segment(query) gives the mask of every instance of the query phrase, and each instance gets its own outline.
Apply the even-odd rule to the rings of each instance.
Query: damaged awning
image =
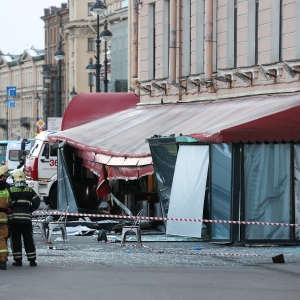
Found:
[[[233,100],[221,100],[192,103],[165,104],[154,106],[141,106],[119,112],[50,136],[51,141],[59,140],[64,141],[75,148],[78,156],[93,162],[104,164],[111,170],[115,169],[114,175],[118,176],[118,172],[124,174],[129,171],[129,178],[139,176],[137,170],[145,175],[153,172],[152,161],[147,139],[155,135],[160,136],[180,135],[192,137],[199,141],[220,143],[257,142],[287,142],[300,140],[300,94],[289,94],[285,95],[269,95],[257,97],[240,98]]]
[[[135,107],[138,102],[139,102],[139,98],[133,93],[80,93],[72,99],[72,100],[68,105],[65,111],[62,122],[62,130],[66,130],[89,122],[115,113],[124,110]]]

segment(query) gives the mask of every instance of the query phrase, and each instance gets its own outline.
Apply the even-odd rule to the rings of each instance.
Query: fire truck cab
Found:
[[[49,135],[56,133],[52,131],[44,131],[36,136],[34,143],[29,153],[26,158],[26,162],[24,170],[26,177],[26,182],[30,187],[34,189],[37,194],[41,196],[46,204],[53,208],[56,208],[57,202],[57,144],[49,143]]]

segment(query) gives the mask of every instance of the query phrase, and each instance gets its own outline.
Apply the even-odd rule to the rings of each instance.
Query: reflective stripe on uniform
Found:
[[[2,248],[4,249],[0,249],[0,253],[7,253],[8,252],[8,248]]]

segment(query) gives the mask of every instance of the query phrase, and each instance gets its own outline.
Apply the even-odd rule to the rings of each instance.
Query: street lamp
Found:
[[[101,0],[97,0],[96,3],[95,3],[92,5],[90,10],[92,15],[97,16],[97,34],[95,42],[96,42],[96,88],[96,92],[100,92],[100,67],[101,69],[100,62],[100,47],[99,30],[100,26],[99,21],[100,15],[103,15],[104,11],[107,7],[106,6]]]
[[[75,92],[75,88],[73,85],[72,91],[70,93],[71,98],[73,99],[77,94],[76,90]]]
[[[94,65],[93,64],[93,59],[91,58],[89,58],[89,63],[87,67],[86,68],[87,74],[88,72],[89,80],[90,92],[92,92],[92,85],[93,87],[92,77],[96,70],[96,66]],[[101,69],[101,64],[100,67]]]
[[[39,102],[41,99],[38,94],[37,92],[35,99],[36,100],[37,114],[37,123],[39,120]],[[38,125],[37,124],[37,133],[39,129]]]
[[[65,53],[62,49],[62,47],[61,40],[58,44],[58,49],[54,54],[54,58],[59,61],[58,84],[58,103],[56,111],[56,117],[61,117],[61,112],[62,94],[61,86],[62,76],[62,69],[61,71],[62,66],[62,62],[61,62],[64,58],[65,57]]]
[[[46,128],[47,130],[47,125],[49,114],[49,85],[52,79],[51,78],[49,75],[50,74],[45,74],[44,77],[45,83],[46,83],[44,87],[44,91],[46,92],[45,111],[45,118]]]
[[[108,85],[107,70],[107,66],[108,62],[107,57],[107,41],[109,41],[112,37],[113,36],[111,32],[107,29],[107,25],[108,23],[106,19],[104,22],[104,30],[101,32],[100,37],[101,41],[104,41],[105,43],[105,56],[104,63],[105,69],[104,86],[104,92],[108,92]]]
[[[44,90],[46,94],[46,101],[45,106],[46,104],[45,110],[46,117],[45,115],[46,130],[47,128],[48,130],[48,125],[49,109],[49,84],[45,78],[45,82],[46,82],[44,86]],[[50,80],[51,82],[51,79]]]
[[[45,82],[48,83],[52,82],[51,81],[51,77],[48,75],[47,75],[43,78],[45,78]]]

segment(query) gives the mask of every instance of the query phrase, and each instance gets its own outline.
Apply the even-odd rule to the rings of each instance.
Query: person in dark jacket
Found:
[[[40,203],[40,199],[33,189],[27,186],[25,180],[25,174],[20,170],[16,170],[13,175],[14,185],[10,188],[11,200],[11,208],[12,212],[9,218],[10,226],[10,238],[14,261],[12,266],[22,266],[22,242],[21,237],[23,237],[25,251],[29,262],[31,267],[37,266],[36,259],[36,251],[33,236],[33,228],[31,220],[31,216],[32,212],[39,208]]]
[[[8,190],[6,189],[5,182],[1,180],[0,181],[0,270],[6,270],[6,265],[8,254],[7,240],[8,236],[8,224],[7,216],[8,208],[10,204],[10,196]]]
[[[19,166],[18,164],[17,169],[19,169],[23,167],[25,162],[25,160],[23,156],[21,158],[20,156],[19,162]]]

